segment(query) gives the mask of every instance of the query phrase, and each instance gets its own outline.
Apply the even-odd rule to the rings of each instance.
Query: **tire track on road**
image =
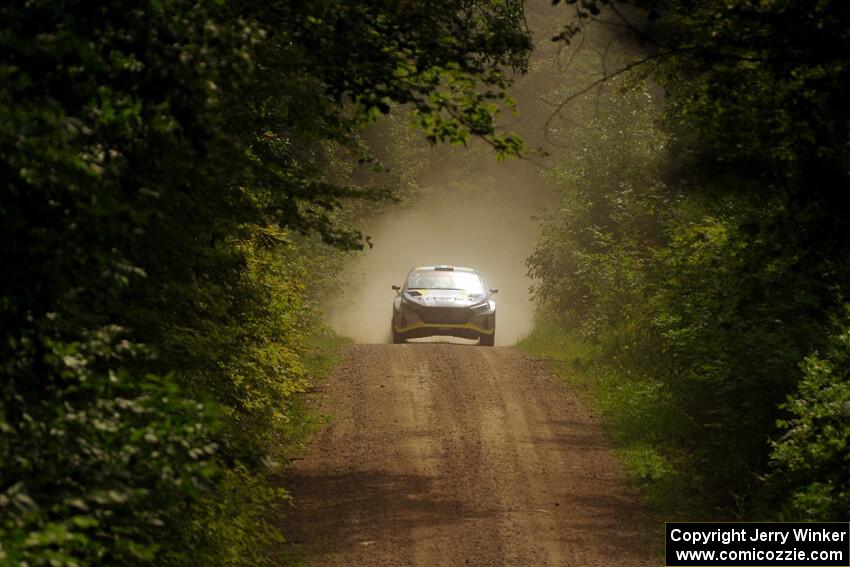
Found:
[[[322,390],[320,407],[334,416],[332,424],[313,438],[309,455],[291,466],[286,479],[297,505],[283,529],[300,554],[313,565],[379,566],[523,565],[587,567],[609,565],[641,566],[656,564],[644,532],[649,517],[625,482],[599,425],[571,390],[548,373],[544,366],[516,349],[421,343],[398,345],[361,345],[350,347],[342,364],[332,372]]]

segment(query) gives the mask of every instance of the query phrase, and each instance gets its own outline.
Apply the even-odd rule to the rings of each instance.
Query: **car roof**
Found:
[[[456,266],[446,265],[431,265],[429,266],[418,266],[413,268],[413,271],[454,271],[476,273],[478,272],[475,269],[467,267]]]

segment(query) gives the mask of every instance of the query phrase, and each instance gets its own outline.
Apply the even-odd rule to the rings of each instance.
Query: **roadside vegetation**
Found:
[[[315,374],[329,368],[335,340],[321,329],[317,299],[338,270],[340,251],[361,248],[367,241],[349,220],[366,205],[342,207],[354,201],[382,204],[396,188],[390,175],[378,186],[367,171],[384,168],[369,148],[364,129],[399,103],[410,108],[427,140],[459,143],[478,135],[506,154],[519,151],[519,141],[492,128],[495,110],[507,104],[505,69],[523,67],[529,44],[519,3],[456,1],[375,5],[357,2],[70,2],[5,2],[0,11],[0,330],[0,563],[7,565],[257,565],[271,562],[288,496],[278,485],[279,468],[300,451],[313,419],[298,401]]]
[[[605,2],[567,3],[579,13],[576,26],[567,26],[563,38],[575,45],[586,27],[605,26],[628,30],[642,51],[610,71],[629,68],[626,74],[610,73],[604,90],[594,92],[609,110],[575,132],[581,149],[562,160],[551,178],[560,188],[561,204],[543,220],[539,243],[528,264],[540,310],[536,332],[525,342],[529,350],[557,360],[552,365],[586,386],[621,444],[624,462],[662,511],[689,519],[747,518],[845,520],[850,486],[850,406],[848,379],[848,310],[850,147],[847,95],[850,84],[850,61],[839,47],[848,39],[850,12],[843,2],[730,2],[668,2],[650,9],[627,11]],[[647,103],[659,89],[663,88],[663,100]]]

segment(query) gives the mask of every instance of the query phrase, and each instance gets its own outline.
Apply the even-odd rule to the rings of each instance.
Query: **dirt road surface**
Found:
[[[646,535],[650,520],[627,485],[596,420],[569,389],[549,374],[542,363],[513,348],[489,348],[452,344],[403,344],[350,346],[344,361],[317,390],[322,410],[333,416],[333,422],[313,439],[309,455],[291,466],[287,486],[295,496],[296,508],[290,515],[284,531],[298,554],[313,566],[641,566],[658,564]]]

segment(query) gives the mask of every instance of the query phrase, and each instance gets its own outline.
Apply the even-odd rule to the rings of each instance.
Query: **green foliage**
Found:
[[[325,284],[335,256],[322,248],[327,261],[311,261],[315,235],[342,250],[362,247],[362,236],[339,211],[351,198],[386,199],[387,191],[353,181],[359,163],[377,165],[360,132],[393,105],[410,104],[427,123],[428,135],[460,142],[473,134],[501,143],[490,113],[507,105],[505,67],[522,68],[529,43],[517,1],[444,0],[436,4],[289,1],[196,3],[184,1],[86,3],[39,0],[0,5],[0,261],[0,358],[0,554],[2,561],[29,564],[255,564],[270,561],[267,548],[279,541],[268,516],[286,504],[285,495],[271,487],[276,466],[302,447],[304,431],[311,425],[297,398],[309,382],[305,340],[316,324],[315,281]]]
[[[279,527],[284,507],[292,501],[284,489],[274,487],[275,480],[260,473],[252,473],[243,467],[236,467],[225,472],[220,479],[217,492],[200,500],[193,508],[190,522],[174,535],[165,553],[158,555],[159,564],[174,565],[194,564],[199,565],[252,566],[270,563],[275,548],[286,543]]]
[[[850,415],[850,329],[846,314],[823,356],[815,353],[806,357],[802,364],[803,375],[794,394],[790,395],[783,407],[791,416],[778,422],[785,434],[772,443],[772,456],[778,469],[769,479],[786,495],[784,511],[787,517],[799,520],[843,520],[850,506]]]
[[[848,133],[844,127],[850,119],[843,95],[850,78],[850,60],[834,47],[847,41],[850,16],[846,2],[825,1],[812,4],[789,1],[767,2],[736,1],[732,2],[708,2],[695,6],[689,3],[674,3],[669,17],[661,18],[649,32],[669,54],[659,77],[673,95],[669,109],[671,119],[698,134],[701,142],[715,154],[714,158],[730,164],[760,165],[770,168],[781,168],[782,176],[808,187],[807,192],[821,190],[810,185],[806,177],[812,175],[820,177],[838,175],[846,184],[846,172],[840,173],[832,168],[847,156]],[[829,167],[829,172],[816,172],[819,167]],[[688,77],[687,83],[673,75]]]
[[[844,100],[850,80],[850,60],[841,48],[850,36],[850,8],[842,0],[826,0],[814,3],[790,1],[717,0],[696,3],[688,1],[631,0],[629,10],[609,0],[565,0],[580,16],[577,24],[557,41],[568,41],[600,12],[608,16],[607,22],[627,30],[646,47],[639,67],[665,88],[665,120],[672,145],[681,151],[680,157],[698,157],[692,164],[704,172],[709,168],[720,174],[734,172],[739,179],[757,182],[745,189],[753,193],[789,193],[810,201],[826,200],[845,205],[846,197],[836,188],[848,185],[847,161],[850,154],[850,113]],[[847,220],[835,211],[820,210],[844,230]]]
[[[180,512],[181,503],[207,489],[218,465],[214,462],[216,417],[213,406],[192,401],[181,393],[171,376],[146,375],[140,384],[127,368],[133,362],[132,346],[120,338],[120,329],[98,330],[81,343],[50,342],[45,360],[66,387],[53,389],[41,400],[24,404],[25,397],[7,382],[3,391],[18,403],[0,409],[0,461],[0,482],[4,489],[0,496],[0,557],[11,563],[65,565],[152,560],[159,548],[157,533]]]
[[[830,319],[848,295],[848,188],[850,184],[850,116],[845,98],[850,80],[850,61],[839,47],[848,41],[850,10],[845,2],[750,1],[666,2],[635,0],[628,9],[607,0],[566,0],[579,17],[555,39],[568,42],[592,22],[603,21],[628,31],[647,48],[629,67],[665,87],[660,128],[634,127],[620,115],[616,120],[655,142],[649,152],[623,146],[613,128],[597,124],[598,142],[587,142],[596,155],[565,163],[563,211],[547,220],[541,242],[529,265],[540,297],[567,329],[578,331],[600,349],[598,381],[612,397],[620,389],[639,400],[644,391],[658,391],[657,401],[673,409],[665,443],[689,458],[672,464],[689,475],[723,515],[758,514],[772,516],[784,508],[789,516],[813,519],[838,518],[847,507],[840,457],[844,441],[838,413],[847,363],[839,341],[828,347],[826,358],[815,355],[826,347]],[[780,490],[783,486],[793,487],[790,502]],[[781,465],[768,476],[771,457]],[[777,418],[787,432],[776,429]]]
[[[529,274],[539,282],[535,287],[537,297],[566,321],[581,326],[589,336],[613,314],[621,313],[622,308],[639,308],[642,283],[634,279],[652,247],[661,238],[653,220],[675,201],[675,196],[665,195],[660,179],[665,141],[653,124],[653,113],[647,109],[650,99],[646,93],[632,92],[613,105],[610,97],[603,100],[612,110],[591,120],[587,128],[578,132],[573,142],[582,149],[559,166],[551,176],[561,187],[561,201],[557,211],[545,217],[537,248],[529,260]],[[635,265],[628,269],[599,261],[611,253],[622,254],[622,261],[635,261]],[[598,303],[604,297],[616,300],[601,310]]]
[[[847,265],[807,247],[793,233],[801,223],[798,205],[786,195],[756,192],[753,181],[735,172],[721,176],[694,173],[689,166],[676,170],[670,165],[671,136],[652,119],[656,114],[637,90],[620,97],[618,107],[592,123],[594,131],[580,142],[585,151],[564,162],[555,177],[562,187],[561,207],[545,220],[538,246],[528,262],[538,299],[560,326],[592,344],[596,353],[588,361],[598,403],[622,438],[627,459],[634,461],[648,485],[655,484],[653,471],[676,471],[678,479],[689,479],[688,493],[716,508],[718,517],[740,514],[755,508],[770,456],[769,438],[779,435],[775,425],[779,405],[801,377],[799,361],[822,342],[829,312],[834,306],[838,274],[846,273]]]

